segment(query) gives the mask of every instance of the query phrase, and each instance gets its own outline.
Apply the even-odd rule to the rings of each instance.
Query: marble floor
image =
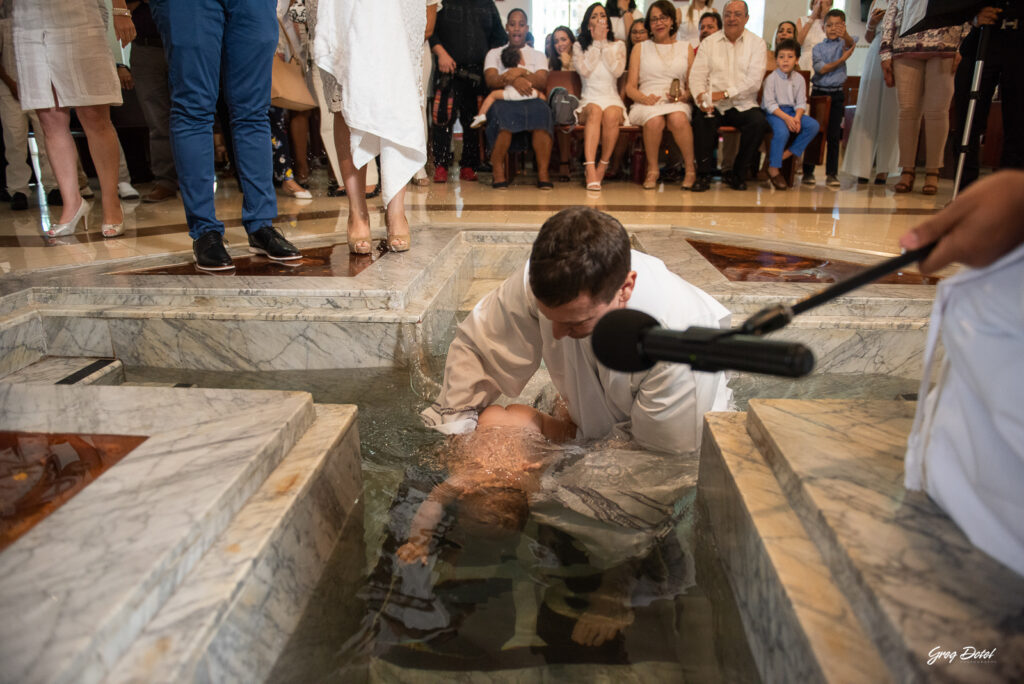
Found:
[[[896,253],[898,236],[950,201],[953,183],[944,179],[936,196],[894,194],[892,186],[860,185],[848,177],[840,189],[827,188],[823,182],[811,188],[801,186],[782,192],[754,183],[742,193],[715,182],[709,192],[698,194],[681,191],[674,182],[648,191],[629,181],[608,181],[600,193],[586,191],[576,177],[571,183],[556,183],[554,191],[540,192],[534,186],[535,176],[519,175],[508,190],[492,190],[484,173],[481,182],[452,181],[422,187],[410,186],[406,196],[407,213],[415,230],[428,230],[436,226],[500,229],[505,225],[539,224],[555,211],[580,203],[610,212],[631,228],[678,226],[879,255]],[[32,204],[28,211],[14,212],[0,204],[0,274],[190,250],[182,203],[176,198],[157,204],[125,202],[127,229],[123,237],[104,240],[96,229],[100,218],[99,207],[92,207],[93,230],[54,240],[46,240],[41,233],[50,212],[57,221],[59,209]],[[345,197],[326,197],[326,173],[321,170],[313,174],[313,200],[298,200],[279,194],[279,226],[290,239],[344,232],[347,204]],[[240,221],[242,199],[233,179],[221,179],[217,191],[218,214],[226,224],[228,243],[245,245],[245,237]],[[375,236],[384,234],[381,198],[370,200]],[[137,187],[145,195],[148,183]]]

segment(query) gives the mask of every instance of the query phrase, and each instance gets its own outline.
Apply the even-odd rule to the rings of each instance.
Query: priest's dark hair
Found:
[[[532,247],[529,264],[529,283],[535,297],[546,306],[554,308],[572,301],[583,293],[603,303],[610,302],[621,287],[630,271],[630,238],[620,222],[608,214],[582,205],[562,210],[551,217],[543,224]]]

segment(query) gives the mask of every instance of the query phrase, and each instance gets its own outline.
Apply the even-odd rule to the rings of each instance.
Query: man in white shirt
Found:
[[[699,449],[704,412],[726,409],[730,393],[722,373],[696,373],[684,364],[659,363],[647,371],[632,373],[613,371],[597,363],[589,337],[598,320],[610,310],[628,307],[649,313],[663,326],[680,329],[692,326],[727,327],[730,312],[710,296],[671,273],[659,259],[630,249],[629,236],[619,222],[609,215],[587,207],[572,207],[556,214],[544,223],[532,248],[530,260],[498,288],[481,300],[461,325],[447,355],[442,391],[434,404],[422,413],[426,425],[450,434],[473,430],[478,414],[501,395],[518,396],[543,361],[566,407],[564,433],[586,441],[611,437],[633,438],[642,448],[675,454],[694,453]]]
[[[530,99],[519,101],[497,101],[490,109],[486,131],[488,143],[492,150],[490,159],[493,169],[493,188],[508,188],[504,164],[514,133],[530,131],[538,169],[537,187],[543,190],[553,189],[548,170],[553,138],[553,124],[550,111],[545,100]],[[543,53],[528,46],[526,40],[529,29],[526,12],[521,9],[512,9],[508,15],[506,29],[510,45],[520,49],[522,57],[520,66],[508,68],[501,63],[500,55],[506,46],[493,49],[487,53],[484,64],[484,77],[489,89],[497,91],[511,85],[524,95],[529,95],[533,89],[544,93],[547,79],[547,59]]]
[[[766,72],[766,43],[745,28],[749,15],[746,2],[735,0],[726,4],[723,13],[723,30],[713,34],[700,43],[689,77],[689,88],[699,109],[693,115],[694,142],[697,161],[698,179],[693,190],[707,190],[714,167],[712,155],[717,146],[719,125],[735,126],[740,132],[740,146],[732,172],[725,180],[735,190],[746,190],[745,180],[759,145],[770,129],[764,114],[758,105],[757,94]]]

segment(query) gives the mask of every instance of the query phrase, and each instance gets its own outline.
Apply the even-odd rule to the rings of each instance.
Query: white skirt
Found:
[[[665,101],[652,105],[645,105],[636,103],[631,106],[629,112],[629,122],[633,125],[642,127],[650,120],[656,117],[666,115],[673,112],[683,112],[686,116],[688,120],[692,120],[691,109],[689,104],[681,102],[669,102]]]
[[[113,58],[106,40],[106,29],[95,0],[63,0],[59,2],[18,2],[14,4],[13,35],[17,59],[19,92],[22,110],[42,109],[56,106],[69,107],[111,104],[122,104],[121,90]]]
[[[588,105],[592,104],[598,106],[603,111],[610,107],[619,107],[622,112],[622,120],[624,125],[629,123],[626,108],[622,100],[616,95],[611,95],[590,99],[581,99],[579,107],[575,111],[578,117]]]

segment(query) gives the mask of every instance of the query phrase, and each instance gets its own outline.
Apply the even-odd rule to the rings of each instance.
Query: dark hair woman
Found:
[[[647,169],[643,187],[647,189],[656,189],[658,176],[658,152],[663,133],[667,127],[683,155],[686,167],[683,189],[691,189],[696,178],[696,169],[692,131],[690,123],[691,110],[685,85],[692,52],[688,45],[675,40],[677,25],[675,7],[667,0],[657,0],[648,9],[645,24],[652,39],[636,45],[631,56],[626,92],[634,102],[629,113],[630,123],[642,127]]]
[[[639,14],[636,10],[636,2],[632,0],[609,0],[603,5],[609,20],[609,24],[615,36],[618,36],[620,40],[624,37],[629,26],[631,26],[634,19],[639,18]]]
[[[599,190],[619,135],[620,126],[625,122],[625,106],[618,92],[617,81],[627,66],[624,42],[614,40],[605,8],[599,3],[594,3],[586,10],[578,35],[578,41],[573,47],[573,64],[582,81],[580,107],[576,110],[584,127],[584,147],[586,183],[587,190]],[[595,166],[598,144],[601,145],[603,159]]]
[[[572,70],[572,47],[576,40],[571,28],[564,26],[560,26],[555,28],[551,35],[551,43],[550,47],[547,51],[549,70],[553,71],[566,70]]]

